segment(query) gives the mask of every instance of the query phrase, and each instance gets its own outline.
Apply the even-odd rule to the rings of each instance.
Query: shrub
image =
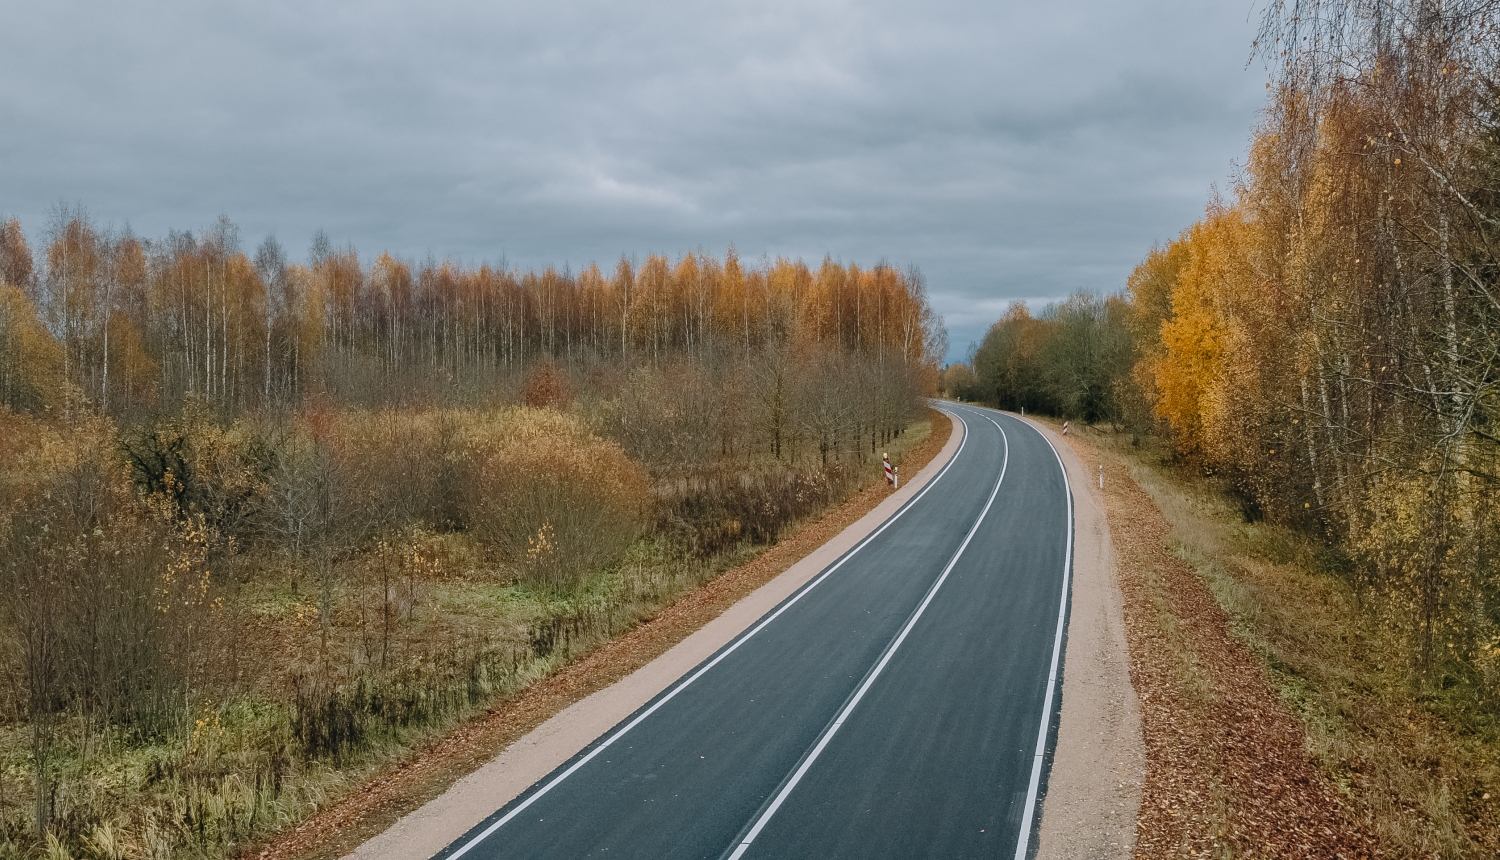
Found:
[[[583,575],[611,564],[639,533],[648,496],[646,476],[640,467],[629,459],[619,445],[596,437],[575,417],[550,411],[521,408],[476,418],[463,429],[463,453],[470,468],[468,509],[473,530],[504,557],[517,564],[525,580],[560,589],[576,584]]]
[[[19,656],[22,685],[16,704],[30,722],[35,806],[34,819],[38,833],[46,832],[57,792],[51,754],[58,714],[76,713],[94,727],[121,727],[139,738],[161,738],[178,724],[183,697],[217,653],[214,644],[220,603],[208,553],[209,538],[202,517],[182,518],[168,498],[135,494],[125,464],[113,453],[114,426],[106,419],[88,416],[69,426],[32,425],[31,445],[14,469],[7,469],[0,501],[0,629]]]
[[[709,558],[742,542],[765,545],[775,543],[785,528],[828,505],[848,488],[854,477],[853,470],[835,461],[823,468],[810,470],[783,468],[746,472],[724,468],[704,470],[663,482],[656,487],[657,530],[675,544],[680,552],[700,558]]]
[[[553,362],[548,361],[540,364],[527,374],[522,385],[522,400],[527,407],[562,409],[566,408],[571,398],[570,388],[566,376]]]

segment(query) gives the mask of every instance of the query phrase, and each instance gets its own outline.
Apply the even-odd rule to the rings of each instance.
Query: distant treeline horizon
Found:
[[[818,267],[780,257],[745,266],[732,246],[722,258],[698,251],[675,259],[651,254],[637,265],[623,255],[611,269],[519,269],[431,260],[416,264],[384,252],[366,264],[352,247],[336,247],[320,231],[305,263],[292,262],[273,235],[250,253],[240,247],[237,227],[226,216],[198,234],[174,231],[157,240],[98,227],[81,208],[58,207],[34,249],[18,219],[0,221],[0,403],[25,411],[57,405],[71,393],[116,414],[199,398],[231,413],[265,404],[288,405],[313,392],[365,404],[432,395],[436,384],[472,392],[524,372],[531,363],[552,361],[577,367],[600,361],[659,365],[680,357],[717,366],[752,359],[761,351],[826,347],[921,371],[930,390],[946,347],[946,333],[927,300],[922,273],[879,263],[868,268],[824,259]]]

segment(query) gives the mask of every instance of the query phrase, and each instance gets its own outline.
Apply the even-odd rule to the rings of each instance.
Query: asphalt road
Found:
[[[1056,710],[1059,666],[1071,537],[1071,504],[1060,462],[1044,438],[1024,422],[997,412],[947,404],[967,425],[962,447],[944,471],[876,532],[674,686],[437,855],[446,858],[908,858],[1025,857],[1033,846],[1036,798],[1045,780],[1043,751]]]

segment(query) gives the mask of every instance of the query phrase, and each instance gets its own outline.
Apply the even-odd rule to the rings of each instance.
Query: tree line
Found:
[[[352,247],[337,248],[320,232],[305,263],[292,263],[274,235],[246,254],[234,224],[225,217],[198,235],[179,231],[155,241],[101,228],[78,208],[57,209],[34,256],[19,222],[10,218],[0,228],[0,400],[21,411],[56,404],[67,389],[112,414],[126,414],[195,397],[231,414],[265,405],[294,404],[310,393],[327,393],[342,401],[379,404],[431,391],[434,383],[468,394],[484,391],[546,360],[576,368],[605,361],[656,366],[679,358],[706,364],[752,363],[767,348],[812,347],[914,366],[936,363],[946,348],[919,271],[823,261],[817,268],[782,258],[744,265],[732,247],[722,259],[696,251],[678,259],[650,254],[638,265],[622,257],[608,273],[594,263],[578,272],[547,267],[539,271],[487,264],[471,267],[429,259],[418,264],[383,253],[366,266]]]
[[[1341,548],[1368,612],[1410,633],[1413,661],[1425,677],[1466,683],[1500,707],[1500,352],[1500,5],[1489,0],[1314,0],[1269,5],[1257,45],[1274,69],[1264,114],[1231,199],[1214,199],[1203,218],[1138,265],[1122,293],[1105,299],[1077,296],[1034,319],[1015,308],[990,331],[968,365],[947,369],[943,385],[956,394],[1088,420],[1153,423],[1168,435],[1181,458],[1219,476],[1242,498],[1248,517],[1264,517],[1324,536]],[[1092,309],[1087,326],[1076,321],[1083,309]]]
[[[992,404],[1010,410],[1063,416],[1088,422],[1120,422],[1139,414],[1139,398],[1121,370],[1134,362],[1137,346],[1130,328],[1131,306],[1120,294],[1102,297],[1081,291],[1063,301],[1049,304],[1034,316],[1024,302],[1013,302],[964,363],[954,364],[944,369],[943,387],[950,395]]]

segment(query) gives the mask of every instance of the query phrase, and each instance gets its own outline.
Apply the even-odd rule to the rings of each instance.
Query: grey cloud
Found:
[[[53,201],[82,201],[100,218],[151,235],[208,224],[222,211],[237,219],[248,242],[274,230],[294,247],[320,227],[364,252],[580,265],[622,254],[738,246],[742,253],[919,264],[960,352],[1013,297],[1043,301],[1079,289],[1116,289],[1152,243],[1167,240],[1200,212],[1209,187],[1229,178],[1260,105],[1262,72],[1244,65],[1253,31],[1248,6],[1169,0],[1139,4],[802,2],[497,4],[480,2],[214,5],[149,0],[119,7],[66,1],[10,10],[0,42],[0,211],[18,214],[35,233]]]

